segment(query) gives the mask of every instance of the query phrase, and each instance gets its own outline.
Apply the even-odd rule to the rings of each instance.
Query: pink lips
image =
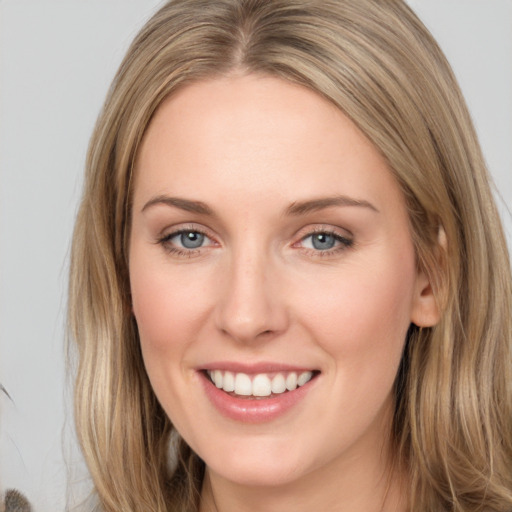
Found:
[[[236,421],[244,423],[259,423],[268,422],[284,414],[303,400],[316,380],[315,378],[297,389],[268,397],[240,397],[217,388],[206,374],[206,370],[222,369],[226,371],[241,372],[251,375],[262,373],[304,371],[303,369],[286,365],[273,364],[245,365],[225,363],[216,363],[203,366],[199,372],[201,381],[207,396],[216,409],[224,416]]]

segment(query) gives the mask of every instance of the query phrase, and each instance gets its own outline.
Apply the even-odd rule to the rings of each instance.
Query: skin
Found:
[[[155,393],[176,428],[207,465],[201,510],[236,511],[359,511],[406,510],[401,476],[390,470],[390,433],[394,382],[410,322],[426,327],[437,322],[438,313],[428,279],[417,269],[403,194],[380,153],[344,114],[313,91],[276,78],[250,75],[234,75],[189,85],[161,105],[147,131],[137,159],[130,247],[130,274],[134,314],[137,321],[145,365]],[[198,368],[213,361],[279,362],[320,371],[303,399],[286,413],[268,422],[248,424],[224,417],[206,397]],[[206,234],[202,247],[191,250],[182,246],[179,229]],[[334,233],[339,239],[332,248],[319,250],[313,243],[312,232]],[[289,213],[295,204],[332,197],[346,199],[339,204],[322,205]],[[179,198],[206,204],[209,212],[190,211],[163,198]]]

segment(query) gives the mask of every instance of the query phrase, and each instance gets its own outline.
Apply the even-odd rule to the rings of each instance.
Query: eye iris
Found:
[[[330,249],[334,247],[336,241],[334,236],[326,233],[319,233],[312,236],[312,244],[315,249],[320,250],[326,250]]]
[[[186,232],[181,234],[180,239],[182,246],[188,249],[192,249],[200,247],[204,241],[204,235],[197,232],[192,231]]]

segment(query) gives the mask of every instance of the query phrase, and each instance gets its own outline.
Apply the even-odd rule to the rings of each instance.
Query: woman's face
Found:
[[[404,198],[383,157],[347,117],[316,93],[275,78],[250,75],[210,80],[186,87],[161,105],[149,127],[137,159],[129,258],[133,311],[138,325],[145,366],[156,395],[178,431],[206,463],[212,475],[238,483],[256,485],[280,485],[335,468],[366,472],[381,464],[393,410],[393,387],[409,324],[432,325],[438,317],[429,285],[423,274],[417,271]]]

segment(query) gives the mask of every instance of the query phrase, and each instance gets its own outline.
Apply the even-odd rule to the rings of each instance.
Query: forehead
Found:
[[[211,189],[224,189],[227,194],[243,194],[246,200],[268,194],[269,190],[290,196],[289,200],[304,199],[296,196],[324,195],[329,191],[344,194],[350,193],[357,194],[364,188],[370,196],[376,194],[383,185],[397,189],[397,185],[381,154],[348,117],[331,103],[312,90],[277,78],[253,75],[212,79],[187,86],[169,98],[160,106],[148,128],[138,154],[135,184],[135,201],[152,194],[178,191],[182,194],[193,196],[208,192],[208,187],[202,187],[206,179]]]

